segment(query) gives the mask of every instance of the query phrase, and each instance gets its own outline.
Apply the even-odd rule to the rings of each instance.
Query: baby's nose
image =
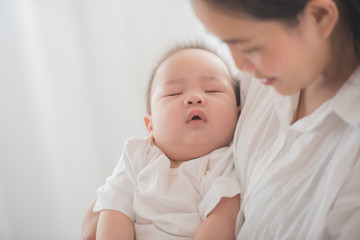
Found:
[[[193,94],[189,96],[185,99],[185,105],[189,106],[192,105],[201,105],[205,104],[205,98],[200,94]]]

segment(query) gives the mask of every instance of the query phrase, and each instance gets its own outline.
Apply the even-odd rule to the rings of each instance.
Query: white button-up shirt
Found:
[[[292,118],[298,102],[299,94],[287,97],[279,94],[271,87],[265,86],[256,80],[241,80],[241,88],[243,105],[235,136],[234,145],[235,163],[241,186],[242,198],[242,204],[238,219],[238,239],[300,239],[360,239],[360,67],[358,67],[333,98],[330,99],[310,115],[299,120],[291,125]]]

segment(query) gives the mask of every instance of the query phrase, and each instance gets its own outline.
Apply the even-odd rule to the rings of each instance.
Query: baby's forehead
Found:
[[[231,79],[231,73],[229,68],[225,62],[217,55],[207,50],[201,49],[182,49],[177,51],[165,58],[159,65],[154,75],[155,78],[159,77],[162,78],[180,78],[184,75],[194,73],[210,76],[212,75],[217,76],[222,76]]]
[[[172,60],[177,61],[175,60],[180,60],[183,58],[191,58],[191,59],[195,58],[199,60],[204,60],[212,58],[215,59],[219,60],[223,62],[221,58],[216,54],[213,52],[212,52],[209,50],[198,48],[186,48],[184,49],[179,49],[173,52],[164,58],[161,64],[160,65],[167,61]]]

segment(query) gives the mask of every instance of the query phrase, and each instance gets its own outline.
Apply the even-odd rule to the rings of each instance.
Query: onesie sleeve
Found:
[[[225,151],[222,150],[213,154],[210,159],[208,169],[202,179],[202,185],[201,189],[202,199],[199,205],[199,213],[203,221],[207,216],[217,205],[223,197],[233,197],[240,193],[240,184],[236,175],[235,169],[233,161],[233,155],[232,146]]]
[[[97,200],[93,210],[95,212],[107,209],[119,211],[127,215],[134,222],[135,216],[133,209],[134,190],[135,190],[137,183],[136,177],[137,173],[144,163],[143,155],[146,151],[146,139],[132,138],[126,142],[122,155],[118,163],[111,176],[107,178],[105,184],[97,189]]]

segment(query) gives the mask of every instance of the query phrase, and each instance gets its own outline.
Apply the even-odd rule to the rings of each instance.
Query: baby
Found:
[[[235,239],[235,223],[240,204],[240,187],[234,170],[231,144],[240,110],[237,103],[237,98],[232,76],[228,67],[222,59],[212,51],[201,45],[177,46],[167,53],[155,69],[148,86],[147,105],[148,114],[144,119],[149,138],[132,138],[127,141],[121,158],[112,175],[106,180],[106,184],[99,188],[94,212],[100,212],[96,235],[97,239],[140,239]]]

